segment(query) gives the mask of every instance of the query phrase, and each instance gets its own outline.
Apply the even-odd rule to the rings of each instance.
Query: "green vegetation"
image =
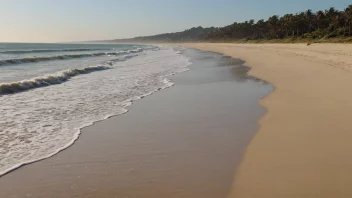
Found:
[[[223,41],[246,42],[308,42],[312,41],[321,42],[338,42],[340,41],[347,42],[352,40],[352,5],[350,5],[343,11],[338,11],[332,7],[324,11],[318,11],[314,14],[310,9],[304,12],[293,14],[287,14],[281,17],[275,15],[266,20],[260,20],[255,23],[254,20],[246,21],[242,23],[236,23],[219,29],[205,36],[204,40],[213,41]]]
[[[209,28],[204,28],[200,26],[199,27],[195,27],[181,32],[172,33],[168,33],[151,36],[137,37],[130,39],[117,39],[113,41],[120,42],[189,42],[198,41],[202,39],[207,35],[208,35],[218,29],[213,27]]]
[[[273,43],[294,43],[303,42],[307,43],[318,42],[352,42],[352,5],[350,5],[342,11],[337,10],[332,7],[323,11],[321,10],[314,13],[312,10],[308,9],[307,11],[294,14],[287,14],[281,17],[275,15],[266,20],[261,19],[256,22],[253,20],[246,21],[241,23],[236,22],[230,25],[220,28],[204,28],[200,27],[194,28],[181,32],[162,34],[152,36],[140,37],[130,39],[114,40],[120,42],[220,42]]]

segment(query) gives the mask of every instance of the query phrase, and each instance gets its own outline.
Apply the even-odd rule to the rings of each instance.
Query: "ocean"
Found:
[[[93,124],[94,122],[127,112],[126,107],[130,106],[132,102],[155,92],[173,85],[167,77],[174,74],[188,70],[189,60],[178,51],[170,47],[162,47],[141,45],[103,44],[35,44],[13,43],[0,43],[0,176],[5,174],[23,165],[47,158],[72,145],[79,136],[82,128]]]

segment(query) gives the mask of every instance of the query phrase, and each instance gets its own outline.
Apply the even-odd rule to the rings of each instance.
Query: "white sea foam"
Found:
[[[101,65],[91,66],[81,68],[69,69],[57,72],[50,74],[46,74],[42,76],[37,77],[25,80],[16,81],[14,82],[0,83],[0,96],[7,94],[13,94],[18,92],[36,88],[64,83],[71,78],[75,76],[108,69],[112,69],[113,64],[118,61],[124,61],[128,59],[132,58],[139,55],[136,53],[143,51],[138,49],[131,52],[132,54],[125,55],[115,59],[110,60]]]
[[[81,128],[90,125],[94,122],[105,119],[110,116],[117,115],[127,112],[126,107],[130,105],[133,101],[159,90],[173,85],[166,77],[173,74],[187,70],[187,66],[190,64],[187,58],[168,48],[162,48],[158,51],[147,51],[140,55],[122,62],[114,62],[108,70],[103,70],[85,75],[79,75],[72,77],[69,81],[53,86],[47,86],[32,90],[4,96],[0,97],[0,110],[1,114],[0,125],[0,176],[23,165],[49,157],[68,147],[78,138]]]
[[[74,76],[78,76],[77,75],[90,73],[95,71],[99,71],[108,69],[112,68],[108,64],[112,62],[108,62],[107,65],[104,65],[90,66],[78,69],[70,69],[58,72],[52,74],[48,74],[38,77],[33,78],[28,80],[23,80],[15,82],[5,83],[1,83],[0,86],[0,96],[6,94],[11,94],[22,91],[27,91],[25,90],[36,88],[58,84],[65,82]]]

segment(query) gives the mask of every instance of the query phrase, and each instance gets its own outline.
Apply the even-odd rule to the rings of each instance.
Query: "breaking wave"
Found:
[[[82,128],[91,125],[97,121],[106,119],[109,117],[127,112],[126,107],[132,105],[133,101],[140,99],[157,91],[173,85],[166,77],[181,72],[186,71],[189,64],[188,58],[177,54],[171,48],[163,48],[159,51],[146,51],[144,55],[134,54],[129,54],[119,57],[118,61],[123,61],[132,55],[139,56],[120,64],[112,64],[116,60],[111,60],[100,66],[58,72],[51,75],[55,77],[51,83],[55,83],[58,77],[68,81],[60,84],[9,95],[0,96],[0,110],[1,114],[0,125],[0,172],[0,177],[5,174],[27,164],[50,157],[67,148],[73,144],[79,136]],[[44,86],[49,80],[43,76],[27,81],[36,81],[39,85],[41,81],[45,81]],[[92,72],[92,73],[75,77],[69,80],[71,76]]]
[[[73,54],[63,55],[53,56],[35,57],[31,57],[14,59],[10,59],[0,60],[0,66],[7,65],[20,64],[27,63],[31,63],[44,61],[61,60],[77,58],[93,57],[100,56],[113,55],[117,56],[118,55],[129,54],[141,52],[144,50],[142,48],[138,48],[136,49],[124,51],[114,52],[97,53],[77,54]]]
[[[91,72],[109,69],[112,67],[108,65],[99,65],[97,66],[91,66],[79,69],[72,69],[61,71],[58,72],[53,74],[49,74],[27,80],[17,81],[19,82],[4,83],[0,84],[0,95],[11,94],[18,92],[24,91],[30,89],[53,85],[62,83],[70,79],[71,77],[83,74],[91,73]]]

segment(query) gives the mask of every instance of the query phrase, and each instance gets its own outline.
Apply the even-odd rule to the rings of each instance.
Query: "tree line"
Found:
[[[210,42],[240,40],[257,40],[284,39],[288,38],[297,39],[325,39],[351,37],[352,35],[352,5],[350,5],[341,12],[333,7],[325,10],[321,10],[314,12],[310,9],[304,12],[300,12],[295,14],[286,14],[282,16],[275,15],[270,17],[266,20],[262,19],[257,21],[251,20],[239,23],[237,22],[227,26],[219,28],[211,27],[210,28],[196,27],[180,32],[160,34],[151,36],[145,36],[128,39],[116,39],[115,42],[196,42]]]
[[[118,42],[122,42],[126,43],[131,42],[189,42],[198,41],[205,38],[205,37],[211,33],[216,31],[218,29],[213,27],[208,28],[204,28],[200,26],[198,27],[194,27],[181,32],[169,33],[161,34],[150,36],[145,36],[137,37],[130,39],[116,39],[113,41]]]
[[[314,13],[310,8],[306,12],[301,12],[294,14],[286,14],[280,17],[276,15],[270,17],[266,20],[261,19],[256,22],[253,20],[246,21],[241,23],[236,22],[226,27],[220,28],[204,37],[205,40],[209,40],[244,39],[248,40],[265,39],[301,38],[321,39],[322,38],[347,37],[352,36],[352,5],[350,5],[342,11],[340,11],[332,7],[325,10],[320,10]]]

